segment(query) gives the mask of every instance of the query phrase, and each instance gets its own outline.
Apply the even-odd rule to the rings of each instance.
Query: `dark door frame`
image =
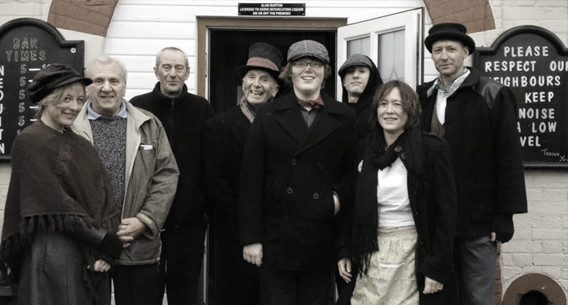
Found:
[[[291,43],[298,40],[314,37],[325,37],[327,47],[332,58],[332,66],[336,70],[334,60],[336,52],[336,29],[347,24],[347,18],[297,18],[292,19],[256,18],[197,17],[197,24],[198,33],[197,42],[197,94],[209,99],[214,88],[220,86],[237,86],[236,72],[235,68],[246,63],[249,41],[254,42],[254,38],[258,36],[261,41],[271,43],[271,39],[284,55],[284,65],[287,48],[286,42],[279,41],[277,37],[282,37]],[[237,37],[242,37],[243,44],[240,39],[235,40],[239,45],[237,51],[232,47],[221,51],[238,53],[237,59],[220,58],[219,50],[213,50],[211,45],[219,42],[212,43],[212,30],[214,35],[221,34],[230,33]],[[209,76],[212,65],[208,62],[217,59],[227,61],[226,73],[230,73],[229,78],[225,75],[217,77],[222,81],[220,83]],[[336,76],[334,72],[326,84],[330,88],[325,88],[333,97]],[[216,111],[221,112],[227,109],[227,105],[218,105],[218,98],[213,94],[214,98],[210,100]],[[231,88],[233,91],[229,103],[236,99],[235,89]],[[215,85],[210,84],[215,80]]]

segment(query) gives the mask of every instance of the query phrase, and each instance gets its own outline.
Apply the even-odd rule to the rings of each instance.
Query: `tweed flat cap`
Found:
[[[44,98],[57,88],[77,82],[82,82],[86,87],[92,83],[92,79],[83,77],[78,73],[68,64],[62,64],[54,63],[38,72],[33,79],[32,83],[27,88],[30,100],[35,104],[39,103]]]
[[[325,46],[318,42],[311,40],[305,40],[294,43],[290,47],[287,56],[287,60],[289,63],[303,57],[312,57],[322,61],[327,64],[330,62],[329,54]]]
[[[432,50],[432,46],[436,41],[447,40],[458,41],[462,43],[468,47],[470,56],[475,52],[475,42],[470,36],[466,34],[467,30],[465,26],[461,24],[457,23],[442,23],[433,26],[429,31],[429,34],[426,38],[424,42],[426,47],[431,54]]]

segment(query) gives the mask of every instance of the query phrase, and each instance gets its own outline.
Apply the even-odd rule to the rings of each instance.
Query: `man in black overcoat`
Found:
[[[278,78],[283,58],[282,53],[274,46],[264,43],[253,43],[249,49],[249,57],[246,65],[237,68],[237,72],[242,81],[242,95],[237,106],[208,120],[204,128],[204,144],[206,183],[209,197],[214,209],[214,214],[210,222],[209,279],[208,300],[211,305],[260,305],[260,289],[258,268],[248,263],[243,259],[242,250],[238,235],[237,208],[242,160],[247,134],[259,108],[270,100],[277,94],[279,87]]]
[[[281,74],[281,79],[293,87],[291,91],[260,109],[251,127],[245,147],[242,171],[239,207],[239,228],[245,261],[260,267],[262,305],[298,304],[303,305],[327,305],[333,302],[333,274],[336,256],[334,247],[338,222],[352,204],[351,181],[355,170],[354,151],[356,145],[355,114],[349,107],[322,93],[322,85],[331,72],[329,55],[324,45],[311,40],[295,42],[288,50],[286,66]]]
[[[493,288],[496,271],[498,242],[508,242],[514,235],[513,214],[527,213],[527,202],[521,149],[517,127],[518,108],[511,90],[507,87],[481,75],[478,71],[464,65],[465,59],[475,51],[475,42],[467,35],[465,26],[455,23],[442,23],[432,27],[425,41],[426,48],[431,52],[433,61],[440,75],[433,81],[424,84],[418,88],[422,109],[422,129],[443,137],[450,145],[458,198],[458,229],[454,247],[454,259],[462,305],[481,305],[494,304]]]

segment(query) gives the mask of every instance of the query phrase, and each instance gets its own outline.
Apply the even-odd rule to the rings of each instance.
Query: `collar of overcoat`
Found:
[[[276,115],[275,119],[285,131],[298,141],[298,145],[294,154],[297,155],[322,141],[332,134],[336,129],[342,125],[342,117],[346,113],[341,104],[322,92],[321,94],[324,101],[325,105],[319,109],[316,117],[309,129],[302,115],[301,110],[293,90],[282,98],[273,108]]]
[[[233,114],[235,122],[235,129],[231,128],[231,131],[234,135],[238,142],[240,146],[244,149],[245,144],[246,140],[251,124],[246,116],[243,114],[241,109],[238,106],[234,108],[234,112]]]

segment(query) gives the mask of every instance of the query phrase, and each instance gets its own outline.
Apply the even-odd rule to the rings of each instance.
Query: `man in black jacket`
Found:
[[[181,305],[196,304],[197,289],[203,258],[204,240],[207,223],[205,215],[205,204],[202,181],[203,173],[201,129],[207,119],[213,116],[213,110],[206,99],[188,92],[185,84],[190,72],[187,55],[180,49],[173,47],[163,48],[157,55],[154,72],[159,81],[151,92],[131,98],[131,104],[150,111],[160,119],[166,132],[180,171],[179,181],[175,198],[161,235],[162,241],[161,268],[167,290],[168,305]]]
[[[521,149],[517,127],[518,109],[513,95],[510,89],[486,77],[481,76],[479,72],[464,66],[464,60],[475,51],[475,42],[466,33],[466,29],[462,24],[447,23],[435,25],[431,28],[425,42],[440,76],[433,81],[422,85],[418,89],[423,111],[422,116],[422,129],[446,138],[452,150],[453,165],[458,196],[458,225],[454,257],[462,305],[494,304],[493,290],[497,260],[497,242],[508,242],[514,235],[513,214],[528,212]]]
[[[209,238],[210,242],[209,255],[209,276],[208,303],[214,305],[260,305],[260,286],[258,268],[243,260],[242,246],[239,239],[237,212],[241,168],[244,147],[248,132],[258,110],[275,96],[279,89],[278,78],[283,58],[282,53],[274,46],[259,42],[251,45],[249,49],[249,57],[246,64],[237,68],[237,72],[242,81],[242,95],[237,106],[208,120],[204,127],[204,145],[207,188],[210,202],[214,208],[214,216],[210,221]]]
[[[333,302],[333,272],[335,268],[335,255],[334,251],[336,226],[342,215],[338,211],[347,211],[352,204],[351,179],[356,167],[353,156],[356,144],[355,113],[349,107],[322,93],[322,85],[331,72],[329,53],[323,44],[311,40],[295,42],[288,50],[287,63],[279,77],[293,87],[290,92],[262,107],[257,114],[250,128],[244,150],[238,211],[240,240],[243,246],[243,257],[246,261],[259,267],[261,286],[261,301],[263,305],[303,304],[316,305],[327,305]]]

